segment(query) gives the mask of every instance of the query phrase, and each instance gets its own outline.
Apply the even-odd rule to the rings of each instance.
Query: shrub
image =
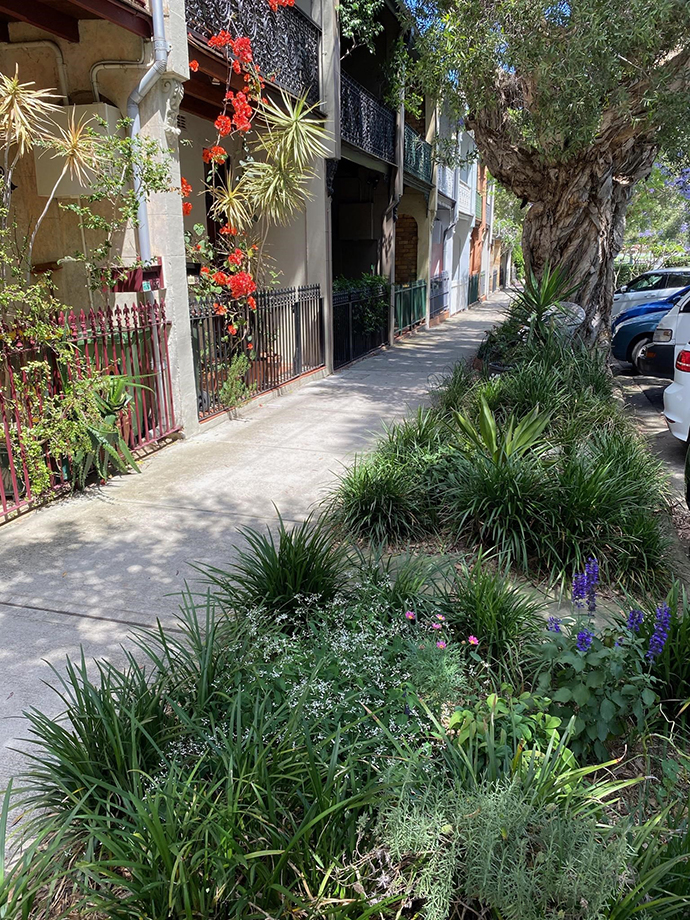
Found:
[[[572,571],[582,567],[587,557],[596,554],[610,578],[632,585],[651,586],[664,580],[666,543],[657,517],[664,501],[662,469],[636,435],[606,430],[592,435],[588,442],[543,457],[514,455],[498,464],[480,452],[472,458],[460,454],[438,464],[435,477],[446,524],[457,536],[496,550],[504,563],[562,580]]]
[[[360,616],[364,619],[369,619],[372,611],[384,607],[388,613],[398,617],[408,609],[430,612],[438,609],[440,590],[439,586],[444,567],[424,556],[409,553],[393,554],[387,552],[387,547],[379,545],[366,550],[356,550],[354,562],[354,583],[350,583],[350,592],[361,611]]]
[[[432,390],[432,404],[443,418],[451,415],[453,411],[459,410],[465,403],[466,398],[473,382],[473,376],[469,365],[462,363],[457,363],[435,386]]]
[[[238,552],[238,561],[226,571],[212,566],[201,569],[215,589],[215,595],[225,607],[236,608],[262,607],[281,617],[288,631],[294,628],[294,618],[303,618],[309,607],[329,602],[345,587],[345,552],[337,543],[323,521],[315,522],[311,516],[305,521],[288,529],[280,516],[276,535],[269,529],[265,535],[249,527],[240,531],[250,548]]]
[[[508,920],[542,920],[564,916],[571,920],[598,920],[618,890],[625,867],[626,841],[598,826],[595,818],[575,815],[539,802],[515,785],[500,783],[471,791],[432,788],[422,793],[407,791],[398,804],[386,810],[378,830],[394,861],[405,867],[412,898],[420,903],[425,920],[446,920],[455,897],[481,914],[489,910]]]
[[[536,649],[537,668],[542,667],[537,682],[538,689],[553,700],[551,712],[565,722],[574,718],[571,746],[576,755],[605,759],[608,755],[607,742],[614,738],[629,734],[633,726],[639,731],[643,730],[648,713],[657,700],[648,655],[649,644],[632,629],[622,624],[620,630],[608,629],[598,634],[590,620],[581,619],[569,626],[551,620],[547,641],[542,642]]]
[[[448,625],[457,639],[464,640],[471,635],[479,639],[482,654],[488,661],[505,659],[509,654],[532,637],[542,621],[539,616],[541,605],[515,586],[501,573],[490,569],[485,558],[480,554],[472,568],[464,563],[455,573],[447,586],[446,602],[443,606]]]
[[[404,465],[391,458],[375,456],[367,458],[360,458],[346,471],[333,495],[329,508],[333,522],[345,532],[358,539],[362,538],[374,543],[401,543],[422,535],[425,531],[425,498],[422,486],[417,477],[410,473],[409,465]]]
[[[433,456],[440,450],[447,439],[448,431],[444,420],[435,409],[420,407],[412,417],[392,425],[386,429],[384,438],[378,445],[377,452],[379,456],[390,458],[406,465],[413,465],[426,461],[429,456]]]

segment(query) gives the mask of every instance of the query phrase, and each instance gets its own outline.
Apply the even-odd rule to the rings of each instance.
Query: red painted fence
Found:
[[[126,374],[144,385],[132,388],[132,401],[120,419],[121,431],[131,450],[135,451],[158,442],[178,429],[175,421],[168,351],[168,324],[163,303],[147,303],[79,313],[63,312],[54,317],[56,335],[73,346],[75,357],[67,369],[68,376],[97,373]],[[38,346],[22,336],[22,328],[0,324],[0,519],[34,502],[26,456],[26,436],[22,434],[23,426],[34,424],[46,396],[59,395],[62,391],[62,381],[54,358],[45,346]],[[46,451],[45,457],[50,477],[50,492],[69,489],[69,466],[64,458],[50,457]],[[38,391],[31,381],[31,362],[46,360],[49,369]]]

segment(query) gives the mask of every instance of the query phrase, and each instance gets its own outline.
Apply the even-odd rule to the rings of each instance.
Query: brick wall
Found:
[[[417,222],[413,217],[400,213],[395,225],[395,282],[401,284],[417,280],[417,265],[418,233]]]

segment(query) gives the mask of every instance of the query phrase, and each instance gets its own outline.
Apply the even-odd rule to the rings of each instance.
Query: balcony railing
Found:
[[[404,171],[430,185],[432,177],[431,145],[425,141],[409,126],[405,125],[404,144]]]
[[[475,212],[475,216],[478,221],[481,222],[483,217],[483,197],[480,192],[476,192]]]
[[[364,151],[390,163],[395,163],[395,113],[384,105],[372,94],[347,74],[341,74],[341,135],[344,140]]]
[[[319,64],[320,29],[296,7],[282,7],[273,13],[266,5],[258,5],[252,0],[185,0],[187,27],[192,33],[205,40],[232,24],[237,33],[250,38],[255,61],[266,78],[295,96],[306,94],[309,104],[316,104],[320,101]]]
[[[455,200],[455,194],[454,183],[455,171],[445,164],[439,164],[437,170],[437,185],[440,192],[450,199]]]
[[[467,215],[473,215],[473,205],[471,193],[471,190],[467,183],[460,179],[459,178],[457,193],[457,204],[458,212]]]

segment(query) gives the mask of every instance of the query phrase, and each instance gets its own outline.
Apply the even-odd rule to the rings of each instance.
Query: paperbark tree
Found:
[[[421,57],[417,73],[427,89],[453,101],[474,134],[483,162],[497,179],[527,204],[522,241],[526,265],[539,276],[546,264],[561,265],[580,286],[577,298],[587,313],[588,328],[607,330],[614,288],[613,261],[623,244],[626,210],[636,183],[648,176],[661,147],[679,162],[686,156],[690,122],[690,3],[683,0],[540,0],[429,0],[430,5],[417,8]]]

